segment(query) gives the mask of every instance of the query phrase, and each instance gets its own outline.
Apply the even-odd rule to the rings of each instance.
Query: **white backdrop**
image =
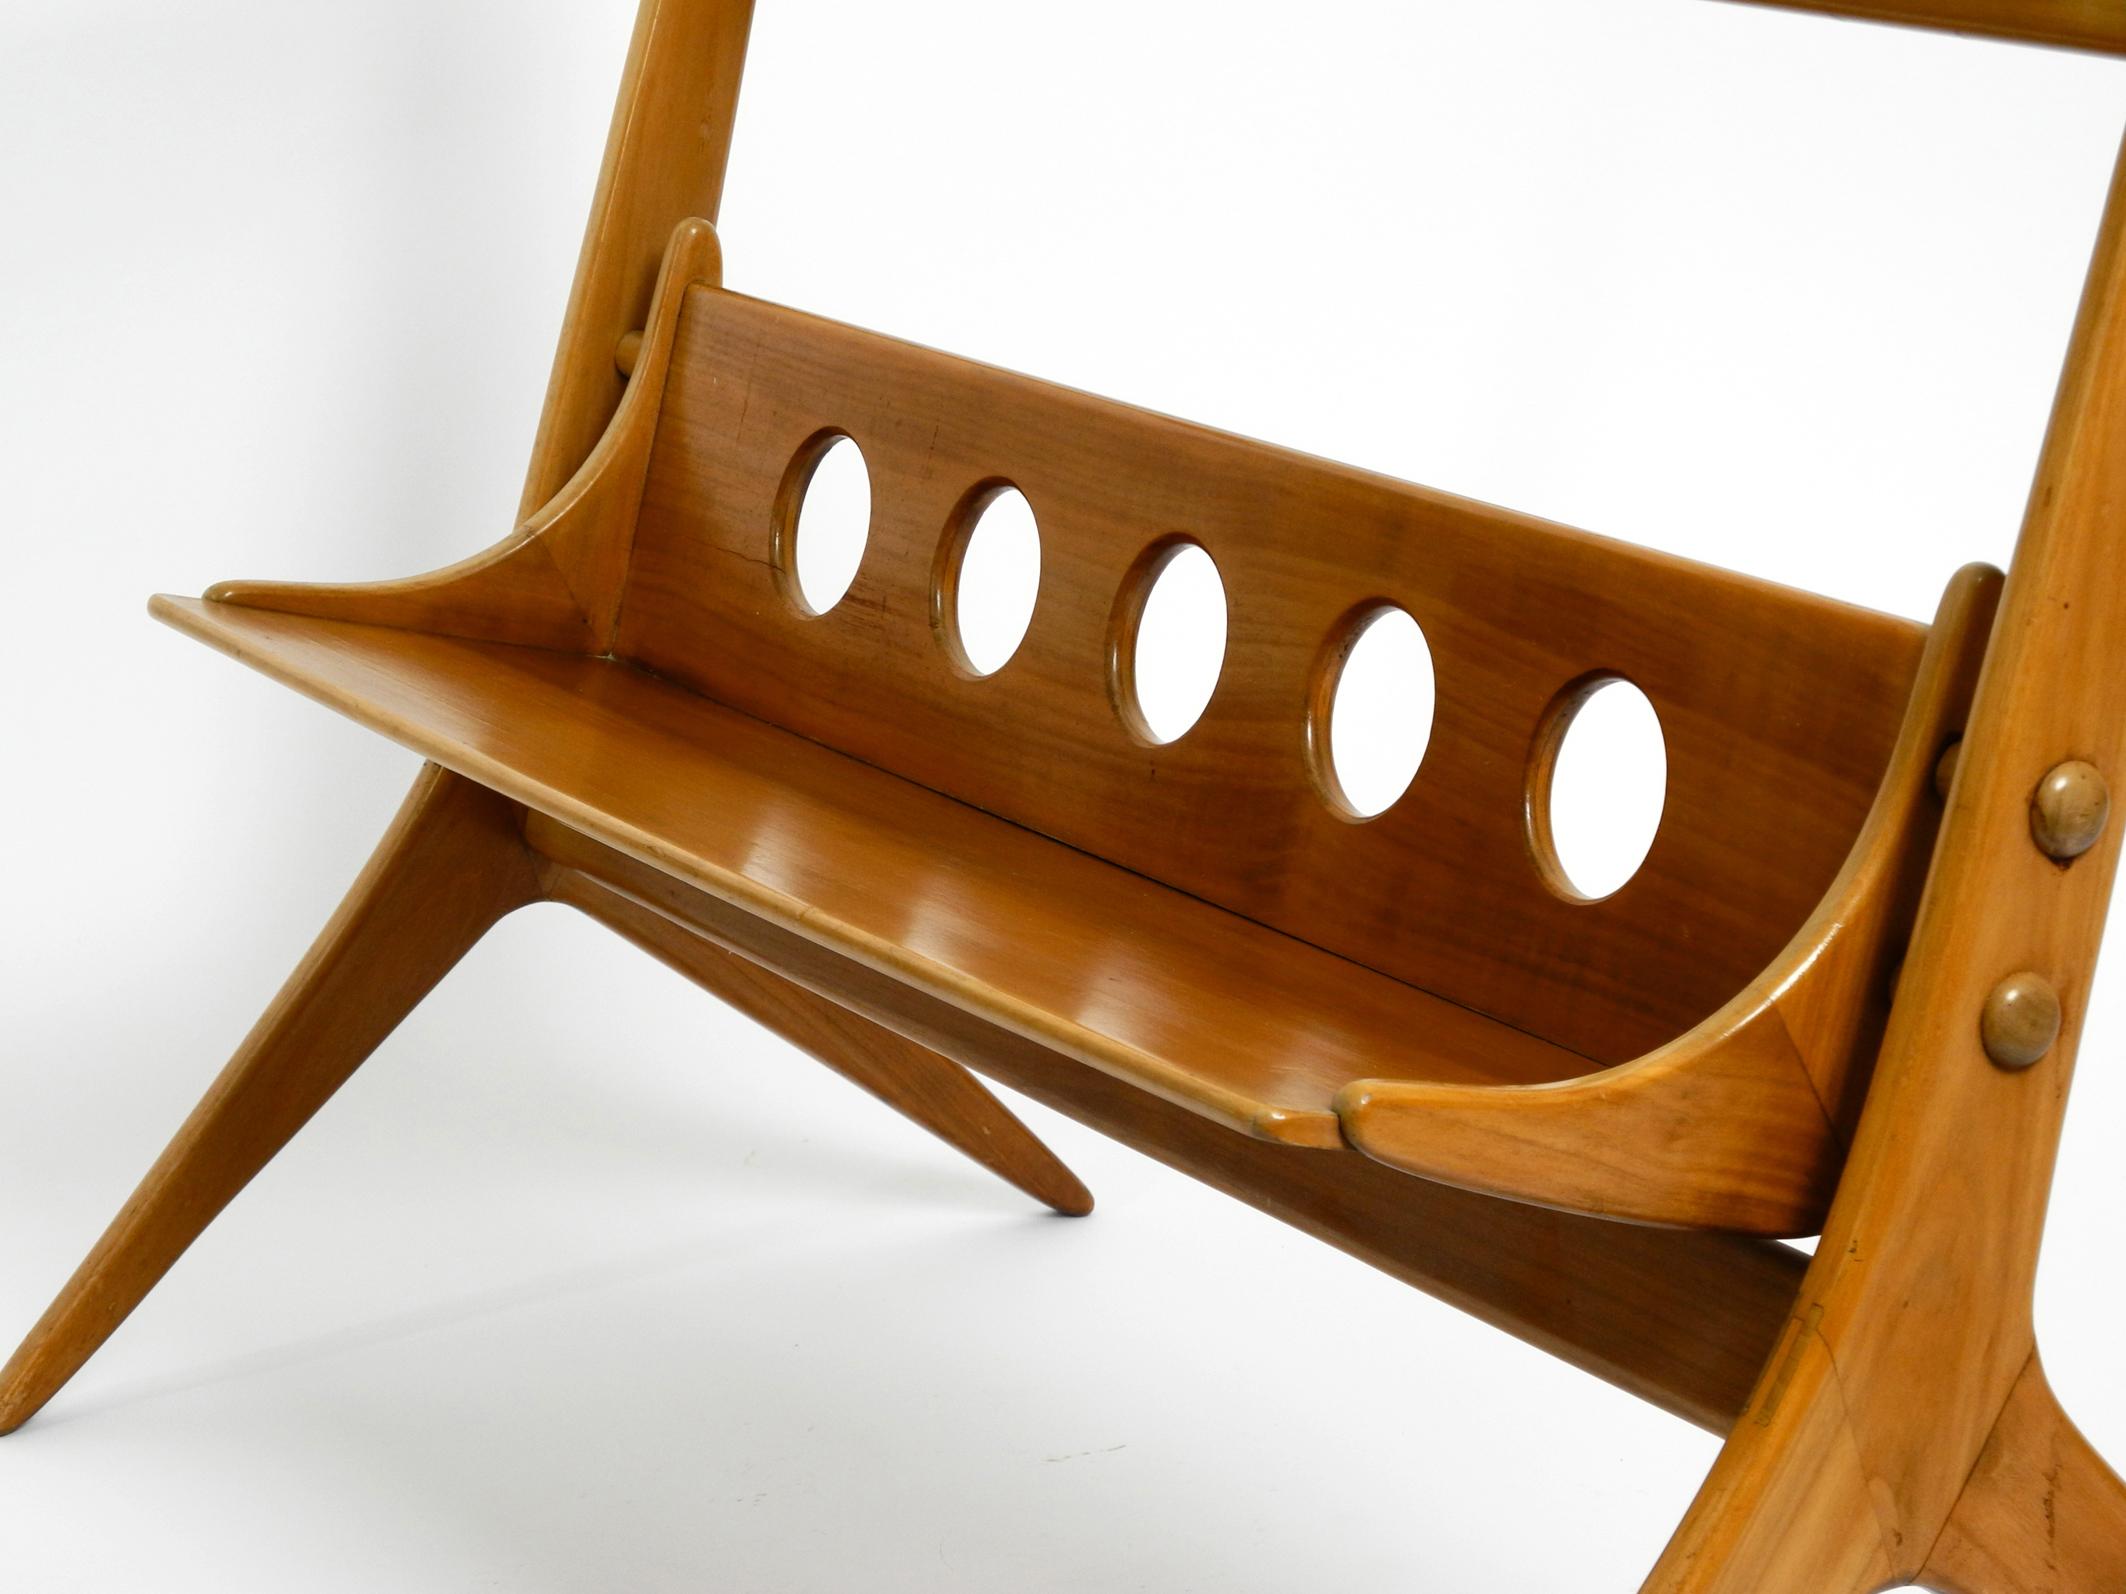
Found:
[[[559,909],[512,920],[443,986],[36,1424],[0,1445],[0,1544],[22,1590],[1622,1589],[1650,1565],[1714,1451],[1705,1437],[1034,1107],[1026,1111],[1101,1197],[1089,1222],[1051,1220],[847,1087]],[[1241,3],[762,0],[722,225],[732,286],[1208,422],[1919,617],[1957,563],[2008,555],[2126,100],[2126,66],[1685,0],[1523,0],[1496,6]],[[28,1326],[204,1086],[353,876],[414,770],[410,757],[146,621],[143,597],[234,575],[363,578],[426,569],[492,542],[513,509],[632,16],[631,0],[272,5],[263,0],[0,0],[0,457],[19,600],[6,635],[0,1009],[0,1336]],[[2091,1019],[2038,1303],[2053,1381],[2099,1446],[2126,1457],[2115,1219],[2126,1207],[2126,990],[2114,958]]]

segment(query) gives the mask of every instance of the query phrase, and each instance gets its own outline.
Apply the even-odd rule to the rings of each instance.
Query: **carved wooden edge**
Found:
[[[1930,857],[1939,810],[1933,771],[1944,747],[1964,726],[2003,578],[1988,565],[1958,571],[1941,602],[1881,789],[1842,869],[1813,915],[1773,963],[1718,1013],[1675,1042],[1620,1066],[1554,1084],[1485,1086],[1384,1079],[1356,1081],[1338,1095],[1344,1135],[1355,1148],[1408,1172],[1476,1191],[1626,1221],[1776,1235],[1816,1234],[1833,1197]]]
[[[2126,146],[2122,146],[2050,428],[1965,737],[1922,906],[1847,1170],[1798,1299],[1785,1348],[1772,1358],[1697,1499],[1644,1588],[1648,1594],[1862,1594],[1924,1577],[1955,1594],[2046,1594],[2117,1587],[2126,1496],[2037,1383],[2032,1290],[2063,1115],[2120,848],[2119,825],[2066,866],[2042,851],[2031,831],[2032,794],[2064,758],[2114,773],[2126,760],[2126,680],[2116,665],[2126,641],[2126,383]],[[2049,1053],[2027,1068],[2001,1068],[1983,1048],[1980,1013],[1996,984],[2021,970],[2039,973],[2061,995],[2062,1028]]]
[[[594,448],[556,493],[500,543],[466,560],[420,576],[374,583],[312,584],[236,581],[219,583],[204,594],[211,601],[325,619],[393,627],[473,640],[531,645],[578,653],[602,653],[610,647],[680,312],[689,286],[721,282],[721,253],[714,227],[692,217],[679,223],[668,241],[642,343],[624,396]]]

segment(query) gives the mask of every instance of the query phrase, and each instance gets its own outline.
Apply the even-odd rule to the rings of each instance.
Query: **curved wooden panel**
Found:
[[[719,239],[708,221],[683,221],[669,240],[649,322],[628,391],[595,448],[553,496],[497,545],[445,568],[403,579],[351,584],[228,581],[208,589],[208,601],[474,639],[596,654],[609,645],[682,297],[689,285],[720,280],[721,262]]]
[[[1832,884],[1870,807],[1902,719],[1924,628],[1125,407],[729,294],[695,289],[683,312],[623,604],[618,651],[722,701],[1609,1064],[1661,1046],[1716,1012],[1777,956]],[[1616,672],[1644,688],[1663,718],[1671,777],[1668,811],[1643,870],[1620,892],[1595,904],[1566,899],[1532,865],[1525,825],[1531,747],[1557,695],[1592,671]],[[1379,818],[1355,824],[1326,799],[1309,770],[1310,711],[1328,643],[1348,617],[1382,601],[1401,605],[1423,625],[1439,672],[1431,748],[1410,792]],[[1175,743],[1148,746],[1115,710],[1111,663],[1119,594],[1149,549],[1178,536],[1198,542],[1219,566],[1231,614],[1224,672],[1203,719]],[[969,681],[934,635],[936,555],[969,491],[999,480],[1025,493],[1042,531],[1041,597],[1020,649],[996,675]],[[846,599],[816,618],[791,601],[775,550],[792,462],[829,429],[855,438],[872,474],[871,544]]]
[[[1346,1137],[1361,1150],[1406,1171],[1484,1193],[1631,1221],[1772,1235],[1819,1233],[1842,1171],[1926,872],[1941,811],[1934,772],[1942,749],[1962,729],[1988,641],[2002,577],[1982,564],[1960,571],[1941,603],[1905,725],[1878,800],[1836,885],[1780,957],[1724,1010],[1689,1034],[1631,1063],[1553,1085],[1473,1087],[1446,1082],[1360,1081],[1341,1092],[1338,1105]]]

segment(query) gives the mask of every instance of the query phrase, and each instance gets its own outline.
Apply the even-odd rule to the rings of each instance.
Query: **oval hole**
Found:
[[[1321,686],[1325,696],[1317,703],[1317,747],[1327,754],[1319,767],[1332,802],[1354,819],[1378,816],[1402,797],[1414,778],[1430,741],[1435,711],[1435,683],[1432,656],[1420,625],[1405,610],[1385,605],[1373,609],[1348,626],[1332,656],[1336,662]]]
[[[1227,604],[1216,564],[1199,544],[1175,541],[1156,550],[1141,563],[1123,597],[1131,620],[1124,626],[1116,656],[1117,702],[1133,731],[1151,743],[1176,741],[1196,723],[1211,699],[1221,673],[1227,634]]]
[[[1538,852],[1562,895],[1589,902],[1613,894],[1635,876],[1651,848],[1664,811],[1667,789],[1666,746],[1658,715],[1645,693],[1628,681],[1610,675],[1567,692],[1544,739],[1538,774],[1543,788],[1531,805]]]
[[[854,580],[867,544],[871,517],[871,487],[865,458],[854,440],[842,434],[831,434],[810,444],[791,475],[795,494],[787,494],[779,561],[800,608],[812,615],[824,614],[840,602]]]
[[[974,675],[985,676],[996,672],[1014,655],[1028,628],[1036,603],[1040,572],[1040,540],[1036,518],[1025,496],[1015,488],[1005,487],[983,493],[973,519],[958,536],[956,565],[941,588],[941,597],[949,592],[949,639],[961,664]]]

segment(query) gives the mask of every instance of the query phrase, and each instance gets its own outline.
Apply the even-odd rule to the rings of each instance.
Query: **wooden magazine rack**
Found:
[[[0,1432],[20,1426],[67,1381],[203,1229],[494,921],[526,903],[557,899],[608,925],[1061,1212],[1089,1211],[1085,1188],[967,1072],[986,1073],[1712,1430],[1727,1446],[1645,1589],[1671,1594],[1856,1594],[1914,1580],[1958,1594],[2126,1590],[2126,1489],[2059,1411],[2036,1359],[2030,1294],[2059,1127],[2119,844],[2106,793],[2126,725],[2126,175],[2115,183],[2013,569],[1960,571],[1927,628],[1176,422],[744,298],[720,287],[715,215],[749,16],[746,0],[644,0],[517,529],[491,551],[428,577],[356,587],[229,583],[156,615],[405,744],[429,761],[377,854],[292,980],[0,1378]],[[1621,676],[1648,693],[1668,732],[1670,799],[1656,844],[1626,888],[1586,901],[1555,866],[1545,796],[1558,737],[1592,686]],[[1354,634],[1385,603],[1420,618],[1439,666],[1437,726],[1424,770],[1400,804],[1359,824],[1323,764],[1328,685]],[[1237,618],[1222,677],[1198,725],[1157,744],[1132,708],[1129,645],[1148,581],[1189,543],[1216,560]],[[978,679],[954,639],[950,599],[970,517],[1007,483],[1036,505],[1045,539],[1039,608],[1008,666]],[[847,435],[864,449],[875,500],[865,561],[841,604],[814,614],[793,581],[789,528],[822,448]],[[1815,4],[1813,8],[2126,53],[2126,9],[2089,0]],[[1813,1260],[1773,1238],[1822,1232]]]

